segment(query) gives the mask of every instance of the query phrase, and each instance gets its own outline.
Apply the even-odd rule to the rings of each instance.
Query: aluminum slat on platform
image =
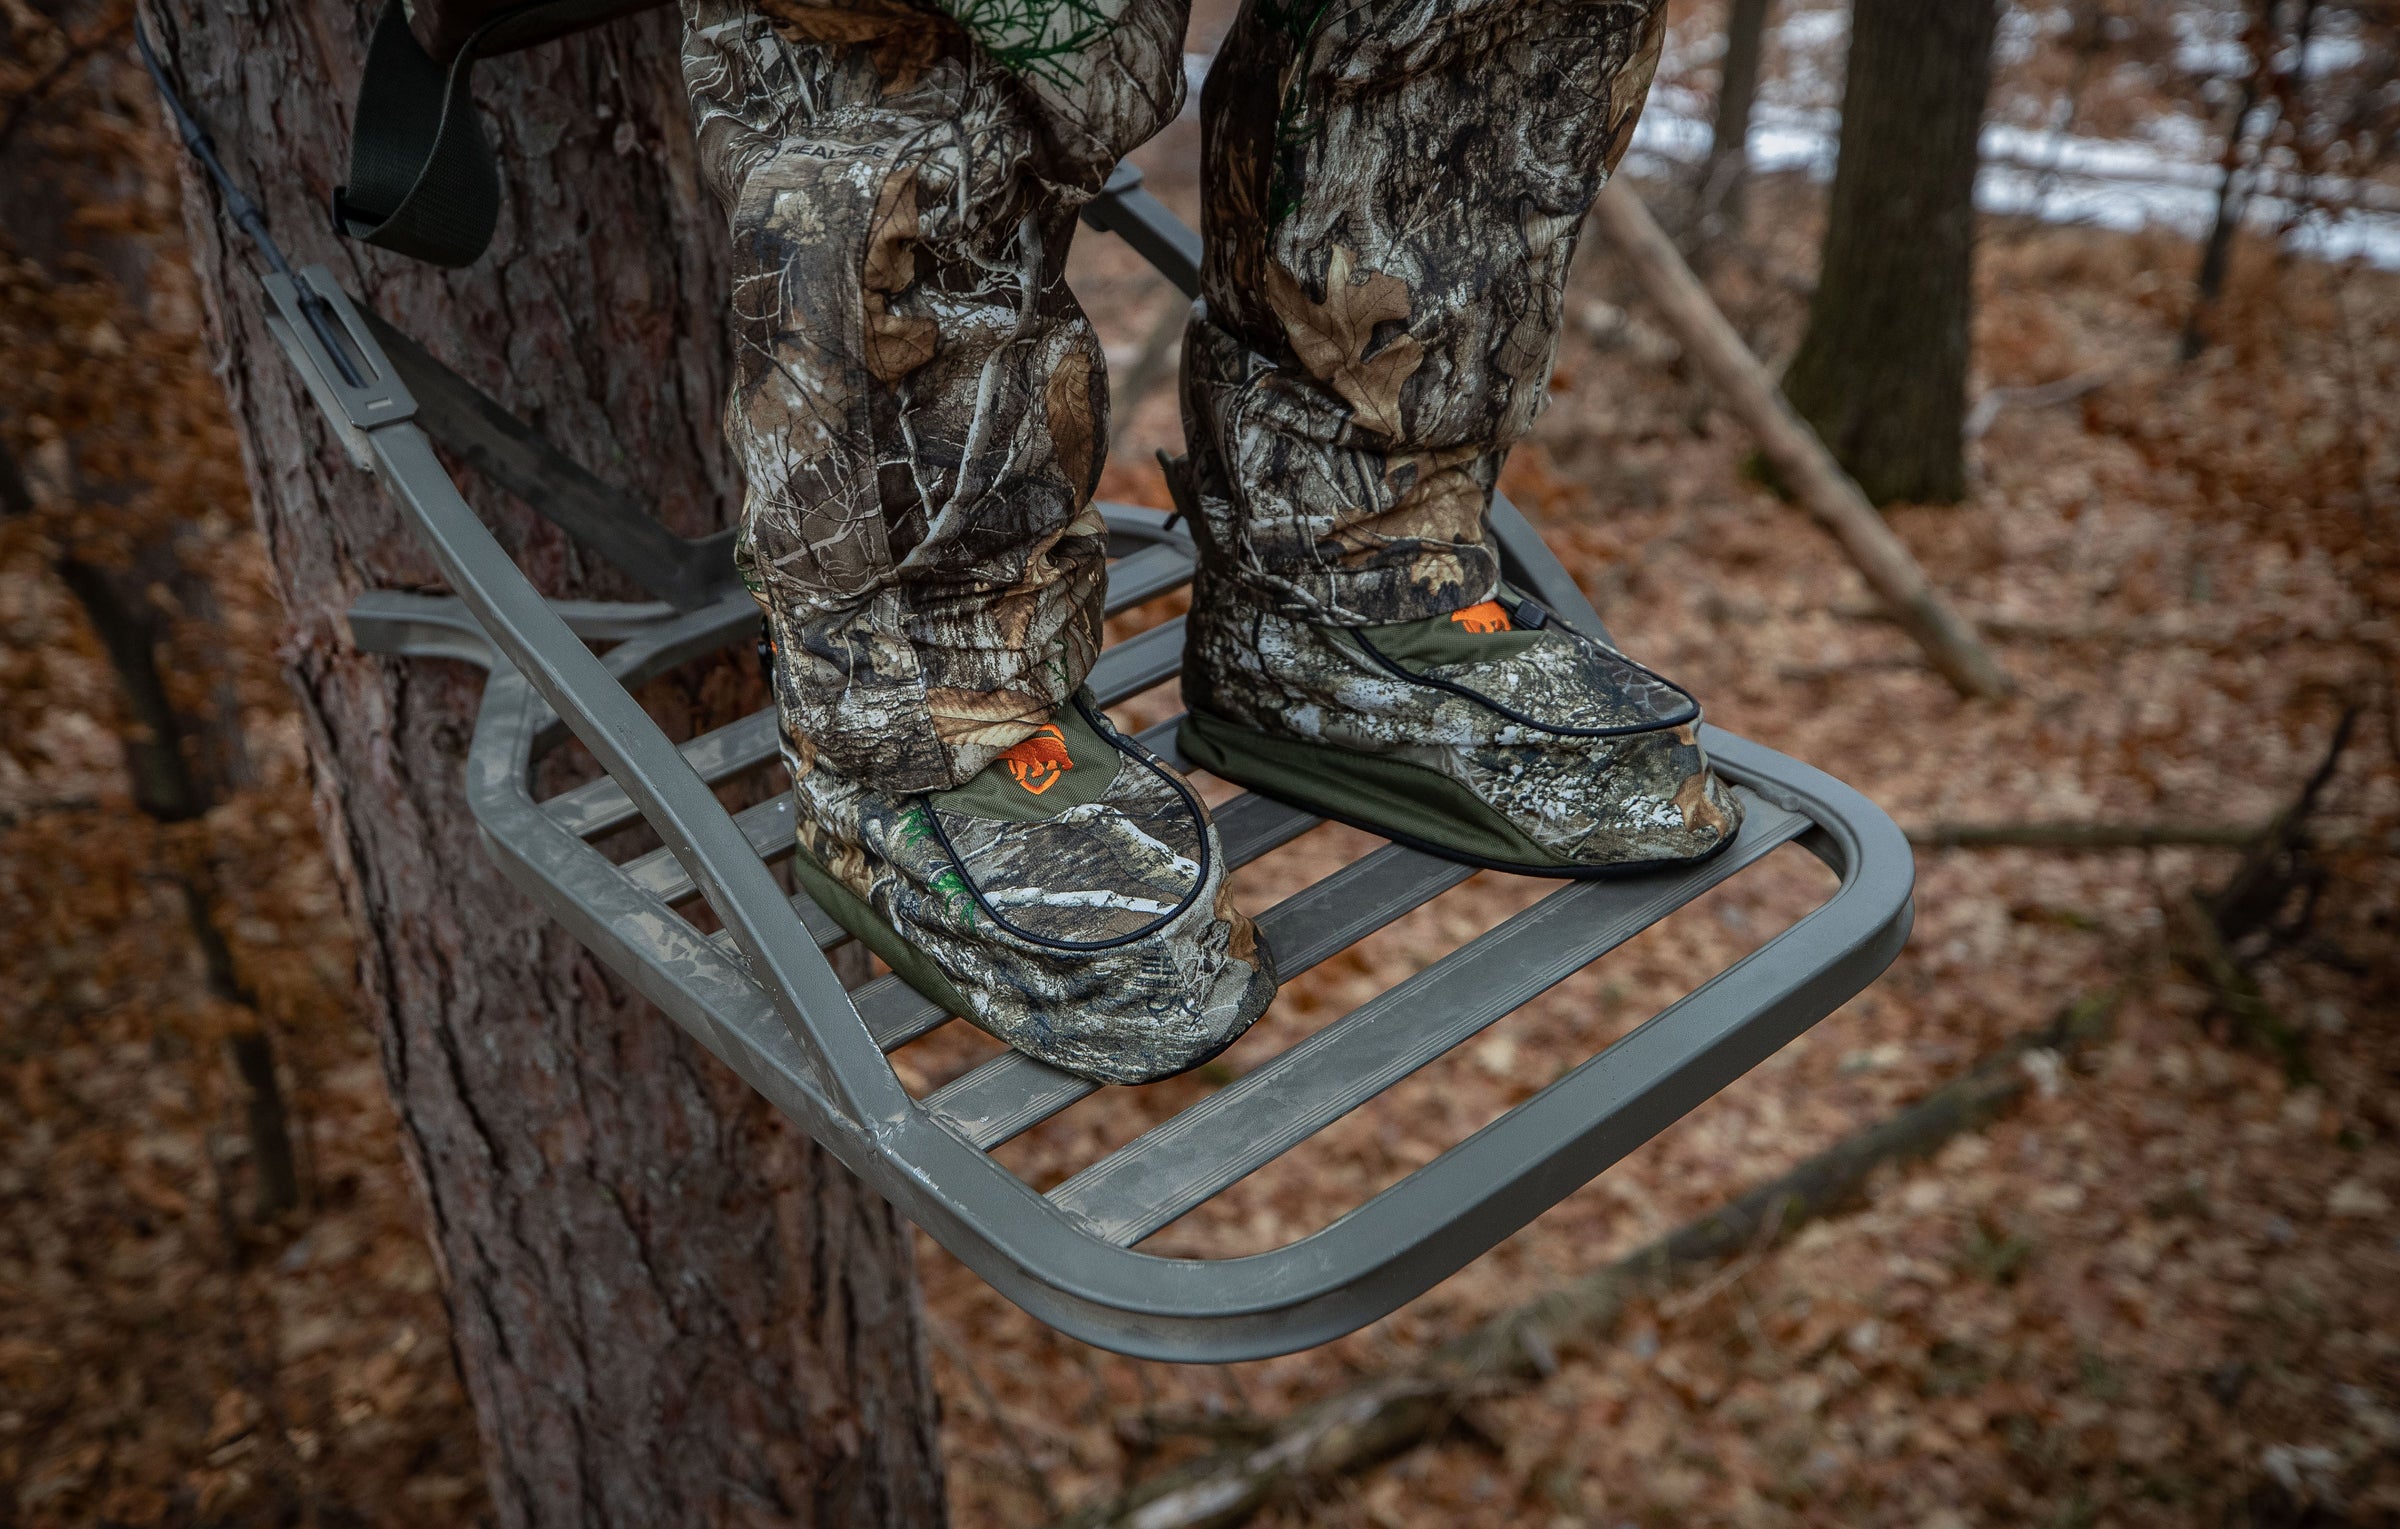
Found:
[[[1474,869],[1389,844],[1287,898],[1258,917],[1261,937],[1277,961],[1279,977],[1288,981],[1466,879]],[[1019,1135],[1097,1090],[1096,1086],[1014,1052],[989,1061],[927,1097],[926,1109],[986,1151]]]
[[[1694,868],[1631,879],[1578,882],[1561,889],[1058,1186],[1048,1197],[1111,1242],[1129,1246],[1170,1223],[1800,833],[1810,820],[1751,798],[1741,832],[1730,849]]]

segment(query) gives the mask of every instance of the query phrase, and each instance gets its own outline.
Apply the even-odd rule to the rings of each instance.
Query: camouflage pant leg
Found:
[[[1120,155],[1180,109],[1184,0],[949,0],[947,14],[890,0],[686,0],[685,69],[705,173],[729,211],[735,251],[733,388],[725,420],[748,483],[737,565],[767,613],[779,649],[778,700],[787,724],[851,779],[894,793],[956,786],[1040,726],[1080,683],[1096,654],[1106,535],[1091,501],[1105,439],[1106,373],[1097,342],[1062,278],[1076,212]]]
[[[1186,425],[1202,462],[1202,528],[1217,573],[1278,614],[1350,625],[1414,620],[1449,613],[1489,597],[1498,574],[1483,520],[1505,451],[1530,428],[1544,401],[1557,341],[1563,281],[1583,216],[1628,143],[1660,54],[1664,0],[1248,0],[1204,87],[1207,308],[1186,339]]]

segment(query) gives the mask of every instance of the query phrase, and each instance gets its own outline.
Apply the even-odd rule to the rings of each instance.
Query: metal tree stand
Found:
[[[848,937],[826,914],[778,886],[770,864],[794,849],[789,793],[731,813],[711,788],[780,768],[771,710],[675,746],[632,698],[644,680],[723,647],[751,644],[759,610],[729,579],[726,537],[681,540],[342,293],[325,267],[267,277],[272,328],[356,462],[381,476],[437,560],[456,597],[370,593],[352,609],[354,640],[372,652],[474,661],[490,671],[467,765],[466,792],[487,844],[505,873],[620,975],[984,1278],[1032,1313],[1080,1339],[1142,1358],[1228,1362],[1322,1343],[1386,1314],[1504,1238],[1746,1071],[1873,980],[1900,949],[1910,924],[1913,857],[1900,831],[1873,803],[1831,777],[1748,740],[1704,727],[1709,756],[1744,796],[1745,822],[1732,848],[1701,865],[1635,879],[1563,883],[1536,903],[1041,1194],[990,1154],[1100,1087],[1009,1052],[918,1099],[907,1093],[886,1055],[953,1021],[890,975],[847,991],[823,955]],[[1266,1252],[1222,1259],[1155,1256],[1141,1241],[1785,843],[1797,843],[1837,873],[1839,889],[1785,932],[1435,1159],[1312,1233]],[[1474,874],[1470,868],[1387,843],[1259,917],[1285,978],[1306,971]],[[434,442],[511,490],[660,598],[647,604],[545,601],[456,491]],[[1109,506],[1111,612],[1176,588],[1190,577],[1195,548],[1153,512]],[[1085,218],[1127,240],[1188,293],[1197,290],[1198,240],[1122,169]],[[1600,618],[1524,518],[1503,499],[1491,514],[1507,577],[1594,632]],[[1179,619],[1105,650],[1089,683],[1106,706],[1174,677],[1182,648]],[[1298,837],[1318,820],[1271,799],[1244,794],[1216,811],[1226,854],[1242,865]],[[606,774],[546,799],[533,793],[538,765],[571,732]],[[640,820],[664,846],[618,863],[593,842]],[[1178,765],[1172,720],[1142,738]],[[722,929],[707,935],[684,914],[703,901]]]

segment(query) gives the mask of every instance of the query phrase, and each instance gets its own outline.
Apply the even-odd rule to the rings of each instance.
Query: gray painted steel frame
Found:
[[[643,679],[754,635],[757,607],[740,591],[715,593],[680,570],[660,603],[545,602],[454,489],[404,379],[439,364],[413,351],[403,371],[322,267],[302,273],[346,328],[352,386],[301,317],[292,283],[271,277],[272,326],[355,459],[380,475],[435,556],[456,598],[371,593],[351,613],[361,648],[481,663],[490,671],[467,767],[467,799],[503,872],[643,994],[1005,1295],[1073,1336],[1138,1357],[1217,1362],[1291,1352],[1371,1322],[1455,1271],[1709,1097],[1874,979],[1907,938],[1913,856],[1889,817],[1839,781],[1750,741],[1704,727],[1710,757],[1750,800],[1735,846],[1710,864],[1633,880],[1570,884],[1042,1195],[987,1151],[1096,1089],[1010,1052],[920,1100],[910,1098],[884,1055],[948,1019],[891,977],[847,993],[821,952],[844,936],[807,898],[786,896],[767,863],[792,848],[789,796],[730,814],[710,786],[773,763],[773,718],[765,712],[675,747],[631,698]],[[1467,1139],[1314,1233],[1267,1252],[1227,1259],[1159,1257],[1132,1246],[1649,925],[1789,841],[1833,868],[1840,887],[1794,926]],[[1387,845],[1260,916],[1291,971],[1303,970],[1466,878],[1468,869]],[[1111,608],[1150,598],[1188,578],[1192,544],[1149,513],[1112,508]],[[1189,292],[1199,241],[1120,171],[1088,220],[1124,235]],[[1522,515],[1501,499],[1492,518],[1508,576],[1575,622],[1601,620]],[[1180,661],[1179,621],[1104,652],[1092,686],[1108,705],[1172,677]],[[1229,856],[1252,859],[1315,825],[1305,812],[1244,796],[1217,813]],[[520,492],[576,485],[575,521],[621,514],[620,504],[485,414],[487,435],[523,446]],[[607,776],[543,802],[532,795],[534,765],[571,730]],[[618,865],[590,842],[640,818],[664,848]],[[704,897],[725,928],[706,936],[674,908]],[[656,526],[612,538],[626,548],[654,543]],[[1172,724],[1146,735],[1171,752]]]

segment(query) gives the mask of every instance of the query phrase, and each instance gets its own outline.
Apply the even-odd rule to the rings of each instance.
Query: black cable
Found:
[[[269,232],[260,208],[236,183],[218,157],[211,135],[198,123],[172,85],[143,27],[137,20],[134,31],[139,55],[174,119],[184,146],[199,160],[220,192],[232,220],[249,238],[275,272],[293,284],[303,315],[349,387],[365,385],[349,355],[347,340],[323,299],[299,276]]]
[[[925,815],[942,850],[958,867],[961,879],[978,906],[1005,933],[1036,947],[1072,952],[1093,952],[1119,948],[1144,939],[1177,920],[1192,907],[1209,880],[1212,865],[1211,838],[1206,810],[1190,787],[1154,755],[1115,730],[1078,695],[1071,702],[1102,737],[1125,756],[1145,765],[1174,789],[1183,800],[1198,830],[1199,848],[1194,885],[1173,908],[1128,934],[1097,941],[1066,940],[1036,934],[1013,923],[990,902],[941,823],[939,809],[928,797],[924,801]]]
[[[1411,671],[1376,646],[1364,628],[1345,628],[1376,663],[1403,680],[1462,696],[1507,719],[1554,736],[1597,738],[1630,736],[1666,730],[1696,722],[1702,714],[1699,706],[1680,686],[1613,649],[1606,650],[1631,669],[1684,698],[1683,710],[1666,718],[1599,728],[1570,727],[1544,722],[1465,685],[1437,676]],[[1527,624],[1532,630],[1556,624],[1582,641],[1591,641],[1537,605],[1532,608],[1543,611],[1543,621]]]

